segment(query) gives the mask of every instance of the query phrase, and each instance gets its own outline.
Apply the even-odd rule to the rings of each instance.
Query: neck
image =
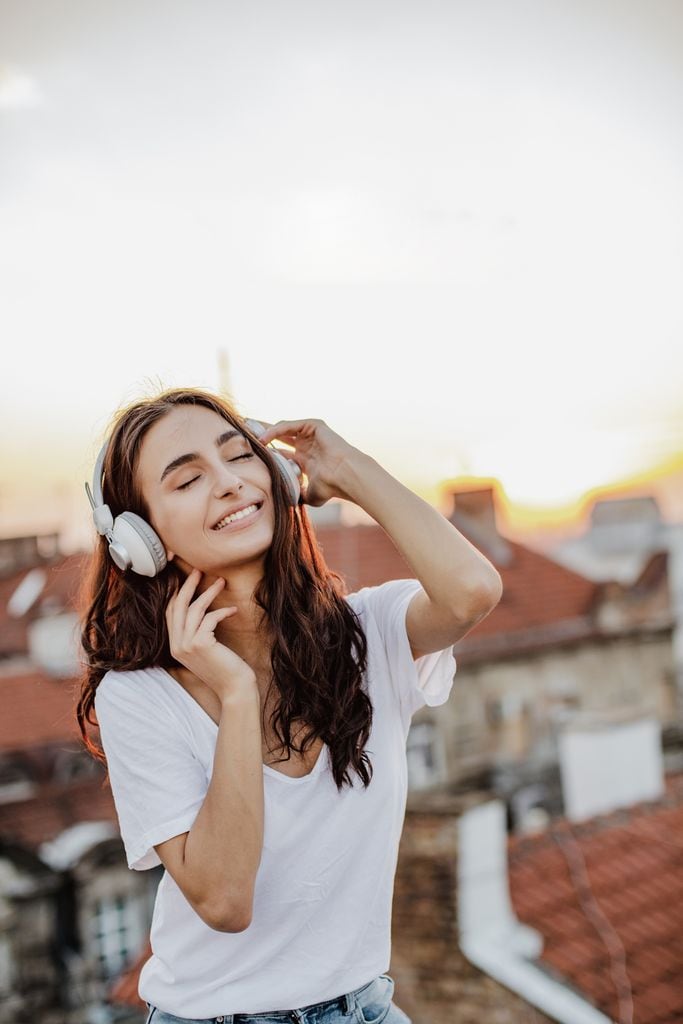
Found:
[[[239,573],[232,569],[225,572],[226,585],[211,605],[212,610],[234,605],[238,610],[227,619],[219,623],[215,630],[216,640],[228,647],[249,664],[256,673],[269,672],[272,631],[263,611],[255,601],[254,594],[257,585],[262,577],[260,573],[250,572]],[[212,578],[206,584],[212,583]]]

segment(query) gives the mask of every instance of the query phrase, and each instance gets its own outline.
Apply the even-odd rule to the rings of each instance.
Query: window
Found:
[[[99,977],[107,979],[117,975],[131,959],[139,952],[144,936],[140,910],[137,899],[120,895],[105,899],[101,899],[95,902],[92,920],[93,956]]]
[[[491,728],[498,728],[509,722],[519,719],[529,712],[529,702],[519,693],[510,690],[500,695],[487,697],[485,709],[487,722]]]
[[[444,754],[441,739],[437,728],[433,722],[426,721],[413,723],[409,731],[407,743],[408,783],[410,789],[422,789],[443,781],[446,775]]]

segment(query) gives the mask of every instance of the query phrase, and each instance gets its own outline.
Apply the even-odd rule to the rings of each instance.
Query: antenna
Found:
[[[232,387],[228,351],[224,348],[219,348],[217,354],[219,391],[221,395],[228,398],[232,398]]]

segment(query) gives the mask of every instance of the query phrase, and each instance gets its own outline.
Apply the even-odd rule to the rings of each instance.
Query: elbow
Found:
[[[250,925],[252,919],[251,915],[243,915],[239,917],[233,917],[227,920],[221,921],[219,924],[214,926],[215,930],[225,933],[237,933],[245,931]]]
[[[501,600],[503,593],[503,583],[500,575],[495,570],[491,577],[477,587],[468,603],[468,609],[466,617],[468,621],[478,622],[491,613]]]
[[[217,911],[215,907],[201,915],[206,924],[215,931],[226,933],[236,933],[245,931],[251,925],[253,914],[253,906],[232,906],[227,910]]]
[[[488,611],[492,611],[498,604],[502,597],[504,588],[502,578],[496,570],[494,577],[486,590],[488,606]]]

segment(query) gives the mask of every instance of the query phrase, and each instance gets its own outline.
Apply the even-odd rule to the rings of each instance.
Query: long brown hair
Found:
[[[349,769],[355,770],[367,788],[373,768],[364,750],[372,722],[372,704],[361,683],[367,666],[367,641],[357,616],[344,599],[346,587],[342,577],[326,565],[304,506],[291,507],[284,481],[269,449],[261,444],[227,400],[200,389],[171,389],[128,406],[117,415],[109,437],[103,468],[103,497],[114,517],[127,509],[149,521],[149,514],[135,475],[141,444],[148,428],[178,405],[199,405],[215,412],[247,436],[256,455],[269,467],[275,516],[273,539],[264,559],[264,574],[253,595],[272,631],[271,669],[278,696],[269,721],[288,758],[292,749],[303,754],[318,736],[329,746],[333,777],[340,792],[344,783],[352,785]],[[110,559],[105,538],[99,536],[83,588],[81,644],[86,658],[76,716],[87,751],[106,766],[106,755],[88,736],[86,724],[97,725],[91,716],[97,687],[108,670],[133,670],[156,666],[172,669],[180,664],[171,655],[165,616],[167,603],[186,577],[173,561],[153,579],[120,570]],[[300,719],[309,728],[298,747],[292,742],[291,720]]]

